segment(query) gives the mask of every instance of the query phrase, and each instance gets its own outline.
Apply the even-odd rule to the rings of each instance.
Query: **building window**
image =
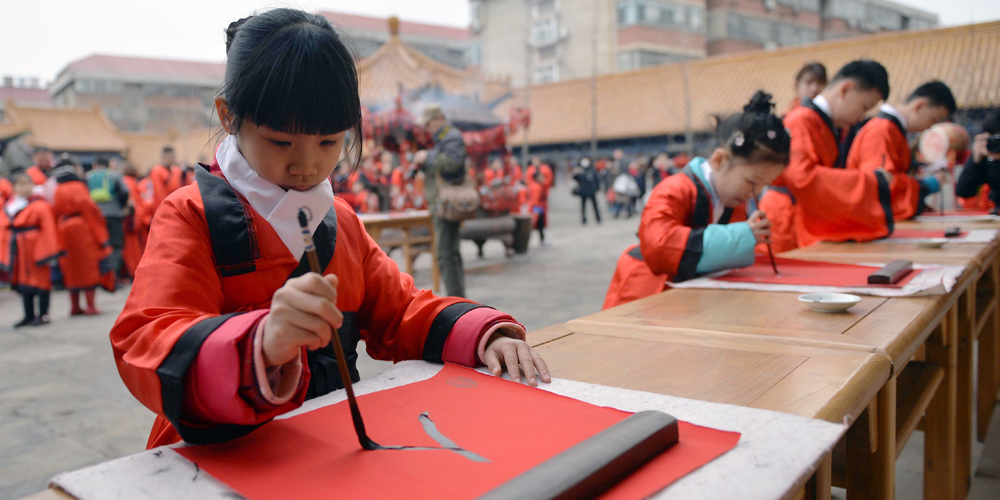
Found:
[[[772,33],[772,23],[765,21],[731,14],[727,14],[727,35],[731,38],[763,44],[774,43],[774,37]]]
[[[474,32],[479,32],[482,27],[482,3],[478,0],[472,0],[470,3],[470,29]]]
[[[551,60],[556,58],[557,54],[557,47],[554,45],[544,47],[540,48],[537,52],[537,58],[538,62],[542,62]]]
[[[473,66],[477,66],[481,64],[481,45],[478,41],[470,44],[468,52],[468,64]]]
[[[688,60],[694,58],[691,56],[645,50],[632,50],[618,54],[617,60],[618,70],[622,71],[626,71]]]
[[[550,18],[543,21],[538,22],[532,27],[531,40],[533,46],[538,47],[545,45],[554,43],[558,41],[558,24],[556,18]]]
[[[537,19],[548,16],[556,10],[556,0],[536,0],[532,8],[532,13],[534,18]]]
[[[671,2],[647,0],[626,0],[618,3],[618,24],[619,28],[635,25],[643,25],[652,26],[664,29],[701,31],[702,27],[703,12],[701,8]]]
[[[534,76],[533,80],[535,84],[543,84],[558,81],[559,75],[558,66],[555,64],[551,64],[536,68],[534,72]]]

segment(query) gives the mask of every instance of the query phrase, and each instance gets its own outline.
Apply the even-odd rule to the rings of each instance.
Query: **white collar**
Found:
[[[216,154],[216,159],[226,179],[237,192],[246,198],[248,202],[273,228],[292,255],[297,259],[302,258],[304,251],[304,243],[297,217],[299,208],[304,208],[310,216],[309,225],[310,233],[314,233],[333,204],[334,196],[330,180],[326,179],[307,191],[285,190],[259,176],[240,153],[235,136],[229,135],[222,142]]]
[[[717,193],[712,178],[714,172],[710,163],[707,160],[702,163],[702,169],[709,193],[710,200],[712,205],[712,223],[715,224],[720,220],[725,209],[721,200]]]
[[[832,115],[830,103],[829,104],[828,100],[821,94],[815,97],[812,101],[820,110],[827,115],[827,117],[832,119]]]
[[[899,113],[897,109],[892,106],[888,104],[884,104],[880,107],[880,111],[889,115],[897,119],[903,127],[904,131],[908,128],[908,124],[905,118]]]
[[[10,200],[7,204],[5,208],[8,217],[12,218],[29,204],[28,200],[19,196],[15,194]]]

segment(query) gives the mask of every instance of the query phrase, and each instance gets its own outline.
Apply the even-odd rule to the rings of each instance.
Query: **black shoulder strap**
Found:
[[[849,128],[844,135],[839,144],[837,161],[833,167],[842,169],[846,168],[846,164],[849,153],[855,139],[860,131],[870,120],[870,118],[863,120]]]
[[[208,225],[216,264],[222,277],[230,277],[256,271],[255,262],[260,256],[256,232],[248,202],[236,192],[226,180],[210,173],[203,164],[196,172],[196,179],[203,203],[206,221]]]
[[[905,138],[907,135],[907,131],[903,125],[897,117],[883,111],[880,111],[877,115],[878,117],[883,119],[888,120],[894,124],[900,131]]]
[[[734,209],[730,207],[725,207],[723,212],[718,223],[724,225],[729,223],[732,217]]]
[[[707,189],[689,165],[682,170],[683,175],[687,175],[696,187],[696,197],[694,213],[692,223],[692,227],[704,227],[710,224],[711,208],[709,195]]]

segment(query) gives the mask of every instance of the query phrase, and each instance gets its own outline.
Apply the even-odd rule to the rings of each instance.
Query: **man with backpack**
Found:
[[[107,225],[109,240],[112,250],[111,261],[117,277],[121,277],[122,250],[124,246],[124,233],[123,218],[128,215],[129,191],[120,172],[110,168],[110,160],[106,157],[99,157],[93,162],[93,167],[86,175],[86,180],[90,193],[91,198],[98,206],[104,216]]]

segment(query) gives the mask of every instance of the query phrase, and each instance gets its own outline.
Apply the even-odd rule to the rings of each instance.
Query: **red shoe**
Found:
[[[101,311],[96,309],[97,308],[89,308],[83,312],[82,314],[89,316],[98,315],[102,313]]]
[[[70,313],[70,316],[75,316],[84,315],[85,313],[84,309],[78,308],[73,308]]]

